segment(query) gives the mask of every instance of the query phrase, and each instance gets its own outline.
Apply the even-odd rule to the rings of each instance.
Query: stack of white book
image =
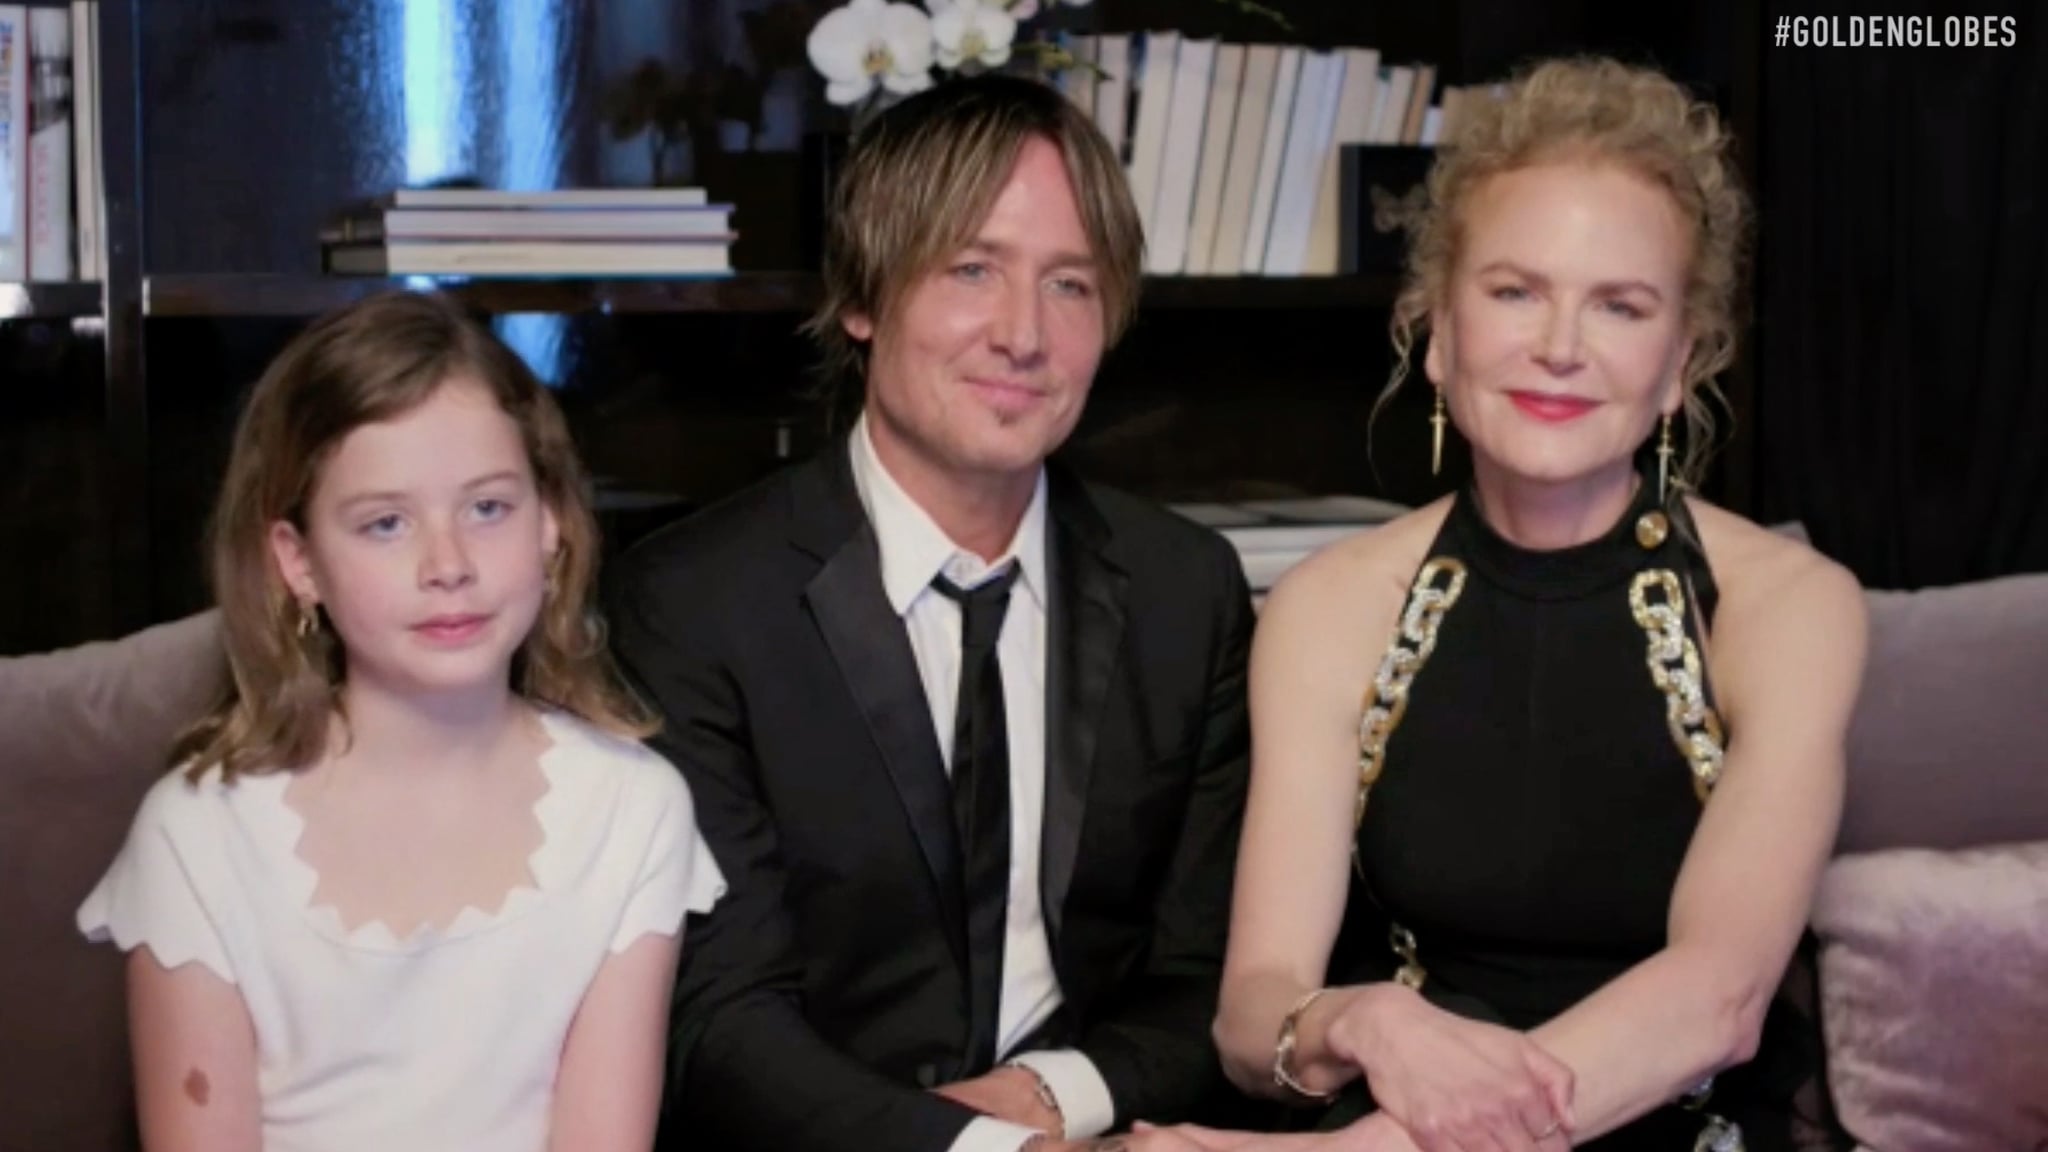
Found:
[[[1173,509],[1187,518],[1216,530],[1236,548],[1253,592],[1262,599],[1286,572],[1324,547],[1403,515],[1411,509],[1393,502],[1353,494],[1286,499],[1174,504]]]
[[[1124,163],[1147,239],[1147,275],[1268,276],[1334,275],[1340,267],[1341,151],[1346,144],[1429,147],[1452,129],[1467,100],[1494,95],[1495,89],[1443,87],[1439,100],[1436,65],[1383,63],[1378,49],[1360,46],[1318,51],[1295,45],[1235,44],[1158,31],[1138,34],[1087,34],[1070,37],[1067,48],[1084,65],[1063,71],[1060,85],[1076,106],[1088,113]]]
[[[527,192],[451,187],[400,190],[348,215],[322,233],[324,270],[341,275],[581,276],[598,277],[706,277],[731,275],[732,205],[711,203],[702,188],[598,188]]]

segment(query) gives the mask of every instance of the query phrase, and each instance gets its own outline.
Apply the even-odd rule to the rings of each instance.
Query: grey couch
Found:
[[[1843,1120],[1875,1152],[2032,1148],[2048,1137],[2048,1006],[2027,997],[2026,978],[2047,989],[2048,956],[2027,951],[2048,936],[2048,574],[1910,594],[1870,593],[1873,649],[1850,745],[1851,785],[1840,846],[1816,909],[1835,1095]],[[119,959],[111,948],[87,946],[73,928],[73,912],[116,850],[143,792],[161,771],[168,741],[218,690],[225,675],[213,618],[202,614],[113,642],[0,662],[0,958],[0,1152],[57,1149],[96,1152],[134,1147]],[[1937,929],[1885,905],[1902,891],[1958,884],[1981,896],[1980,865],[1991,867],[2007,895],[1978,909],[1962,896],[1934,898],[1947,918]],[[1891,1042],[1907,1030],[1921,1047],[1964,1050],[1953,1074],[1991,1095],[1958,1112],[1949,1067],[1913,1066],[1910,1048]],[[1947,1020],[1988,1020],[2022,1038],[1987,1065],[1973,1035],[1931,1041]],[[1963,972],[1947,970],[1941,957],[1962,936],[1991,950]],[[1931,978],[1941,995],[1916,995],[1894,983]],[[1934,956],[1917,976],[1900,957],[1917,951]],[[2039,1072],[2037,1095],[2010,1087]]]

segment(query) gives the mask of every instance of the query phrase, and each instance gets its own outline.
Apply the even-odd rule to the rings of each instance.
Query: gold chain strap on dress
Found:
[[[1387,742],[1406,711],[1411,684],[1434,650],[1443,615],[1456,604],[1468,575],[1462,561],[1440,556],[1425,562],[1414,581],[1395,632],[1368,692],[1358,730],[1358,783],[1354,809],[1353,868],[1363,880],[1363,867],[1358,857],[1357,839],[1372,788],[1384,770]],[[1396,923],[1390,928],[1390,945],[1403,961],[1395,980],[1418,990],[1428,975],[1417,958],[1414,934]]]
[[[1668,569],[1649,569],[1638,574],[1630,585],[1629,601],[1633,616],[1647,637],[1647,661],[1654,685],[1665,694],[1668,724],[1673,740],[1690,767],[1696,794],[1703,805],[1720,778],[1724,757],[1724,733],[1718,714],[1705,702],[1702,663],[1697,647],[1685,630],[1687,599],[1677,576]]]
[[[1746,1145],[1740,1125],[1717,1114],[1707,1111],[1705,1107],[1713,1092],[1714,1078],[1709,1075],[1703,1082],[1682,1096],[1678,1102],[1679,1106],[1700,1115],[1705,1121],[1695,1141],[1693,1152],[1746,1152]]]
[[[1405,712],[1412,681],[1434,650],[1443,615],[1457,602],[1465,584],[1466,570],[1462,562],[1444,557],[1431,559],[1419,570],[1395,633],[1376,674],[1359,725],[1359,774],[1354,816],[1354,830],[1361,826],[1372,787],[1384,770],[1386,744]]]

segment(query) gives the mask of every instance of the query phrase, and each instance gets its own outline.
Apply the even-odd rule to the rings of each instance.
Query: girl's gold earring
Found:
[[[312,602],[302,600],[298,602],[299,606],[299,613],[296,630],[297,637],[302,640],[309,638],[318,630],[319,626],[317,605]]]
[[[1445,426],[1448,421],[1445,400],[1440,389],[1435,392],[1434,408],[1430,420],[1432,427],[1432,475],[1440,475]]]

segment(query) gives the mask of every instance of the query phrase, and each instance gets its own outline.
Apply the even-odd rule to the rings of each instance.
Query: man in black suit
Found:
[[[863,393],[859,422],[825,453],[642,543],[619,570],[612,612],[619,657],[667,720],[657,745],[689,778],[701,824],[730,884],[722,902],[687,927],[677,990],[667,1130],[679,1146],[722,1152],[1052,1152],[1133,1122],[1185,1120],[1229,1097],[1210,1038],[1247,771],[1246,669],[1253,613],[1238,559],[1223,539],[1151,504],[1084,483],[1045,460],[1074,429],[1100,359],[1131,319],[1140,276],[1141,230],[1117,161],[1085,116],[1042,84],[985,76],[909,98],[868,127],[845,165],[828,242],[825,303],[811,329]]]

